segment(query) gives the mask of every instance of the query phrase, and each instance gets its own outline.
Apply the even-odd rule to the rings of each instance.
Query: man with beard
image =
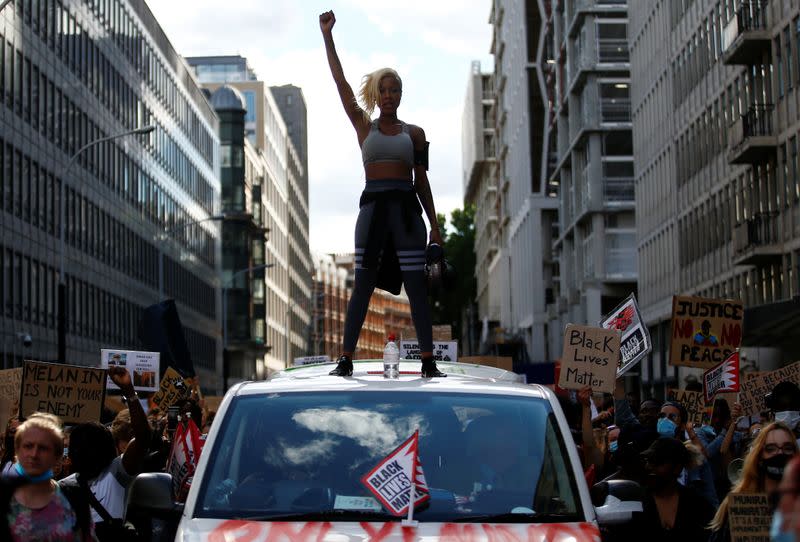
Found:
[[[641,454],[644,461],[644,478],[643,483],[646,494],[643,503],[643,513],[635,515],[633,521],[625,526],[625,531],[631,538],[624,537],[619,539],[633,540],[646,533],[649,542],[673,541],[678,540],[682,542],[703,542],[708,539],[710,532],[707,527],[714,514],[714,508],[702,497],[691,488],[679,484],[678,479],[683,469],[692,467],[693,459],[691,454],[681,442],[673,438],[661,437]]]

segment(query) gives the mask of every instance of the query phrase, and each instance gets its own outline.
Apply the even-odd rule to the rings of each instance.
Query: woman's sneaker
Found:
[[[337,362],[337,366],[328,374],[334,376],[341,376],[343,377],[352,376],[353,372],[353,364],[352,360],[349,356],[341,355]]]
[[[433,357],[422,358],[421,374],[423,378],[437,378],[446,377],[448,375],[438,370],[436,363]]]

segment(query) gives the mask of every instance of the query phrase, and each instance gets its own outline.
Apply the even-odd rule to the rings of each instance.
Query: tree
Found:
[[[466,205],[464,209],[456,209],[452,211],[449,225],[444,215],[438,214],[437,218],[443,232],[445,257],[456,270],[456,275],[454,283],[432,300],[432,316],[435,324],[451,324],[454,339],[462,338],[462,316],[469,306],[475,303],[477,287],[475,275],[476,259],[474,248],[475,238],[475,228],[474,223],[475,209],[474,205]]]

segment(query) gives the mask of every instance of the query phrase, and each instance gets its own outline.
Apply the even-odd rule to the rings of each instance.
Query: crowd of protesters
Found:
[[[634,513],[632,522],[603,530],[603,540],[637,540],[646,535],[647,541],[726,542],[731,540],[730,516],[730,494],[767,494],[774,509],[771,540],[800,540],[800,456],[797,449],[800,432],[800,388],[790,382],[778,383],[766,399],[768,409],[757,416],[743,416],[740,404],[729,405],[724,399],[716,399],[709,419],[697,427],[689,420],[686,408],[678,402],[649,400],[640,401],[625,393],[620,382],[615,393],[596,398],[588,387],[574,394],[573,401],[562,395],[562,404],[580,452],[589,485],[612,480],[635,481],[641,489],[642,513]]]
[[[0,452],[0,540],[19,542],[35,540],[61,542],[152,540],[172,540],[174,526],[148,518],[125,517],[126,493],[135,476],[142,472],[164,472],[172,446],[174,427],[169,423],[167,413],[155,408],[146,413],[133,387],[129,373],[125,368],[109,367],[108,375],[121,390],[121,398],[128,407],[115,414],[106,411],[104,420],[65,427],[59,418],[50,414],[34,413],[21,422],[15,416],[9,421],[2,436]],[[176,423],[186,423],[189,419],[206,433],[213,418],[213,412],[204,412],[201,399],[194,395],[176,402]]]

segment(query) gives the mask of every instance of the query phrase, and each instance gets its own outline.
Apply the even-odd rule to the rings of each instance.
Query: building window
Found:
[[[784,94],[783,65],[780,36],[774,39],[775,57],[775,62],[776,84],[779,98],[783,98]]]
[[[800,178],[798,178],[798,156],[797,135],[790,138],[789,142],[791,157],[791,181],[794,187],[794,203],[800,201]]]
[[[629,62],[629,54],[627,38],[627,23],[623,21],[617,21],[598,21],[596,28],[597,33],[598,61],[608,63],[625,63]]]
[[[791,37],[791,27],[787,25],[787,26],[784,30],[784,41],[786,56],[786,77],[787,89],[791,89],[793,84],[792,71],[793,58],[792,54]]]

